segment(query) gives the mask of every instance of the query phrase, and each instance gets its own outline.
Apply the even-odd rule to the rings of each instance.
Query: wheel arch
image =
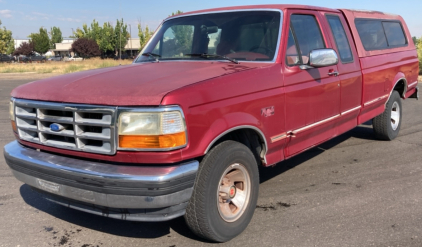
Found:
[[[233,127],[221,133],[210,142],[207,148],[204,153],[204,155],[208,153],[211,149],[219,143],[226,140],[233,140],[238,141],[244,144],[249,147],[252,146],[248,143],[244,143],[244,141],[238,140],[232,137],[233,134],[238,133],[245,133],[247,136],[247,132],[255,134],[259,139],[261,145],[261,149],[259,154],[258,154],[252,150],[251,151],[258,155],[262,162],[267,163],[266,160],[266,155],[268,148],[268,144],[265,137],[264,133],[258,128],[254,126],[250,125],[241,125],[239,126]]]
[[[396,75],[395,80],[394,78],[395,83],[393,86],[389,96],[391,97],[392,92],[394,91],[398,91],[401,97],[401,98],[405,98],[405,95],[407,91],[408,85],[407,79],[406,79],[404,74],[400,72]]]
[[[405,95],[407,91],[408,85],[407,79],[406,79],[404,74],[400,72],[400,73],[397,74],[394,80],[395,82],[392,88],[389,93],[387,100],[385,103],[385,105],[386,105],[391,97],[393,92],[397,90],[401,98],[405,99]]]

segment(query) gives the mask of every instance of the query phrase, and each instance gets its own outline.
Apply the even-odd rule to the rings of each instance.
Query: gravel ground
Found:
[[[358,127],[318,147],[271,168],[262,169],[259,201],[252,222],[243,234],[222,246],[422,246],[422,109],[420,101],[410,99],[403,102],[404,114],[401,133],[395,141],[387,142],[374,140],[371,123]],[[50,203],[31,191],[29,187],[16,180],[2,158],[0,165],[0,246],[71,246],[75,247],[110,246],[204,246],[212,245],[197,238],[189,231],[182,218],[162,223],[143,223],[127,222],[99,217]],[[4,145],[14,139],[9,122],[7,108],[10,92],[14,87],[31,80],[24,77],[8,78],[0,76],[1,85],[0,90],[1,115],[0,122],[0,143]]]

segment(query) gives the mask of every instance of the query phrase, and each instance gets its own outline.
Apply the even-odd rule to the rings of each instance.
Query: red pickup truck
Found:
[[[250,222],[257,204],[259,185],[258,166],[272,166],[371,120],[377,137],[382,140],[393,140],[399,133],[402,117],[402,100],[418,97],[418,62],[416,49],[404,20],[400,16],[373,11],[342,10],[296,5],[261,5],[204,10],[170,17],[165,20],[132,65],[80,72],[33,82],[13,89],[10,105],[11,123],[17,140],[4,147],[5,159],[17,178],[52,201],[68,207],[112,218],[135,221],[165,221],[184,215],[188,226],[201,237],[218,242],[228,241],[242,232]]]

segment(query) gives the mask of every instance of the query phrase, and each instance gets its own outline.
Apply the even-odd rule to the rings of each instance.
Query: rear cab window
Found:
[[[403,29],[400,23],[399,22],[387,21],[383,21],[382,23],[384,28],[388,43],[389,46],[403,46],[407,45],[407,41],[405,37]]]
[[[399,21],[375,19],[356,19],[355,21],[356,27],[365,50],[369,51],[386,49],[407,46],[408,43],[406,39],[402,25]]]

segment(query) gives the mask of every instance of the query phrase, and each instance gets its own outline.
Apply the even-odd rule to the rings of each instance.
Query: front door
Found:
[[[323,17],[318,11],[296,10],[290,10],[287,16],[290,26],[289,25],[288,35],[285,35],[285,54],[286,58],[283,68],[285,91],[285,100],[286,114],[285,119],[286,129],[290,131],[290,136],[285,152],[286,157],[292,156],[336,135],[336,130],[335,126],[340,114],[340,80],[335,74],[338,70],[337,65],[320,68],[302,69],[299,66],[308,64],[310,52],[315,49],[329,48],[333,48],[331,43],[326,34],[325,25],[321,25],[323,22]]]

